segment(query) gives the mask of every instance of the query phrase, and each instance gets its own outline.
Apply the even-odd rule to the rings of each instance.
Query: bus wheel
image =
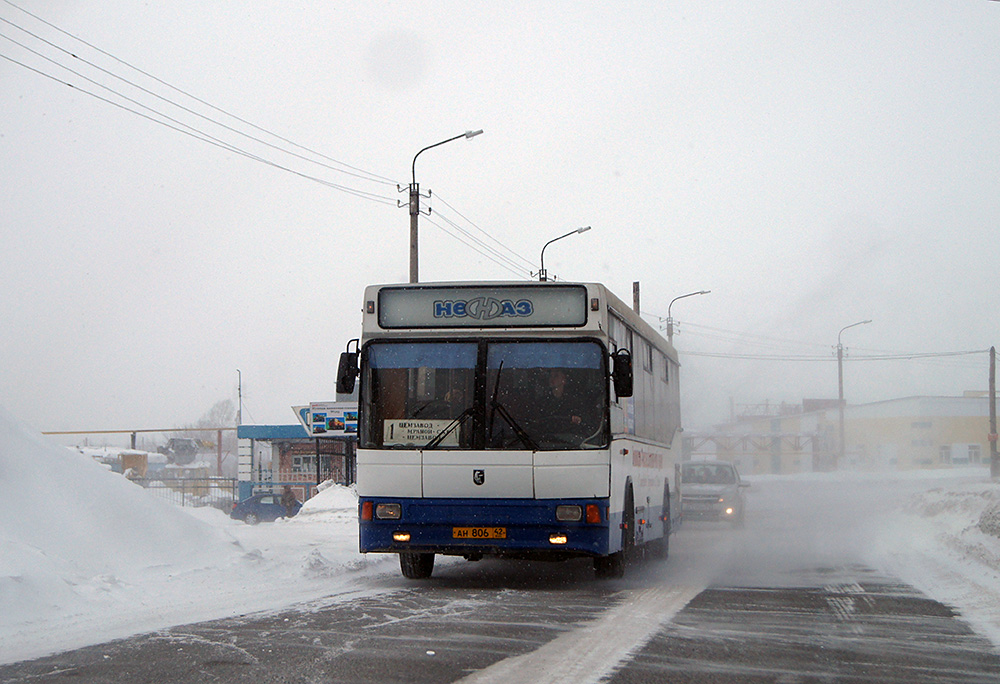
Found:
[[[407,579],[426,579],[430,577],[432,573],[434,564],[434,553],[408,553],[404,552],[399,554],[400,565],[402,573]]]
[[[663,536],[648,543],[647,547],[650,557],[657,560],[662,560],[667,558],[669,553],[669,536],[671,532],[671,517],[669,492],[665,492],[662,512],[663,520]]]
[[[622,548],[618,551],[607,556],[598,557],[594,559],[595,576],[599,579],[616,579],[624,576],[626,564],[633,554],[634,540],[634,500],[631,485],[626,491],[623,509],[622,540]]]
[[[598,579],[614,579],[623,577],[625,565],[624,555],[622,551],[618,551],[607,556],[595,557],[594,562],[595,577]]]

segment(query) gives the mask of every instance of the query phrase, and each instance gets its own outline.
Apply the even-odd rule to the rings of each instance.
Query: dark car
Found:
[[[264,493],[254,495],[234,505],[230,514],[232,518],[242,520],[246,523],[252,525],[262,522],[271,522],[280,517],[290,517],[296,515],[303,505],[297,501],[292,505],[290,513],[281,502],[281,494]]]
[[[742,480],[737,469],[732,463],[721,461],[695,461],[682,464],[681,473],[681,508],[684,519],[703,519],[729,521],[735,525],[740,525],[744,522],[746,501],[744,491],[750,484]]]

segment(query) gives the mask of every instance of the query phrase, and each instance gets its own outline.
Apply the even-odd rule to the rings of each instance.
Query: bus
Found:
[[[541,282],[429,283],[371,285],[364,292],[362,335],[340,357],[336,390],[350,394],[358,381],[359,413],[356,485],[359,498],[360,552],[398,553],[402,575],[415,580],[431,577],[436,553],[477,560],[487,556],[521,559],[559,560],[590,557],[598,578],[622,577],[631,558],[667,556],[671,529],[679,519],[678,475],[681,458],[679,367],[676,350],[651,326],[600,283]]]

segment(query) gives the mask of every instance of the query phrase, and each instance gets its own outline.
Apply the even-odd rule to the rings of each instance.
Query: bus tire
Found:
[[[622,549],[606,556],[596,557],[594,561],[595,576],[599,579],[615,579],[624,577],[626,564],[633,554],[634,540],[634,499],[631,484],[626,490],[623,508],[622,539]]]
[[[650,558],[657,560],[665,560],[669,554],[669,537],[671,533],[671,521],[670,500],[669,491],[664,492],[664,501],[661,515],[663,516],[663,536],[650,542],[647,546]]]
[[[412,553],[404,552],[399,554],[400,566],[402,574],[409,579],[425,579],[430,578],[433,570],[434,562],[434,553]]]
[[[606,556],[594,557],[594,563],[595,577],[598,579],[615,579],[623,577],[625,564],[623,551],[619,551]]]

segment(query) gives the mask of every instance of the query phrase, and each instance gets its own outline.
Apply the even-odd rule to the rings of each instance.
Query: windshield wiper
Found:
[[[488,429],[488,442],[492,441],[493,432],[494,416],[497,412],[508,423],[516,435],[526,447],[532,450],[537,450],[538,446],[521,426],[517,422],[509,412],[497,399],[503,365],[502,359],[499,365],[493,393],[490,403],[491,412],[490,413]]]
[[[494,399],[491,403],[491,407],[495,412],[500,414],[503,419],[510,425],[515,434],[528,449],[538,451],[538,446],[530,436],[517,422],[505,407],[500,403]]]
[[[440,445],[443,440],[452,432],[462,425],[474,412],[474,407],[472,405],[466,409],[456,418],[444,428],[429,442],[422,449],[433,449]]]

